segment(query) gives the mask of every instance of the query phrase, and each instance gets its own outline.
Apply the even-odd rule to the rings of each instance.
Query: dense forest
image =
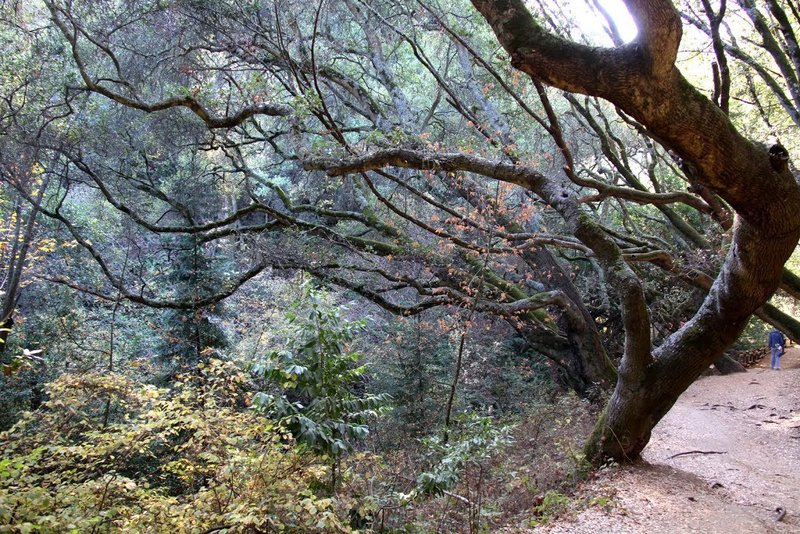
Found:
[[[564,512],[575,484],[594,470],[637,460],[656,425],[681,395],[712,363],[722,373],[736,366],[728,351],[762,346],[771,327],[800,342],[795,246],[800,236],[800,189],[792,161],[800,157],[800,4],[795,0],[456,0],[1,0],[0,23],[0,405],[0,532],[476,532],[535,527]],[[604,506],[600,494],[584,506]]]

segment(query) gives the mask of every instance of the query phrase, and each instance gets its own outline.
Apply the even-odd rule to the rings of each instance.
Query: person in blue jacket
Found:
[[[785,353],[785,339],[782,333],[776,329],[774,329],[769,333],[768,343],[771,350],[772,357],[771,360],[771,369],[780,369],[780,357]]]

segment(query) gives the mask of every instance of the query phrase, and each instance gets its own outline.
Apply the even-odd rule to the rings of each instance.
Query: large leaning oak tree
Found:
[[[681,16],[671,1],[659,0],[625,2],[639,27],[639,38],[627,45],[604,49],[571,42],[547,32],[533,17],[522,0],[473,1],[509,55],[513,66],[540,82],[568,91],[600,97],[616,105],[644,126],[651,135],[695,170],[694,180],[726,201],[736,213],[731,245],[724,262],[703,303],[691,319],[654,348],[648,308],[641,280],[625,261],[621,248],[584,210],[564,180],[551,178],[519,164],[497,162],[463,154],[426,153],[410,150],[377,151],[339,164],[329,161],[322,164],[332,176],[390,166],[470,172],[517,184],[535,193],[561,214],[573,234],[595,254],[612,286],[618,291],[625,329],[625,342],[615,390],[587,446],[588,456],[596,460],[608,457],[626,461],[637,457],[649,441],[651,431],[690,384],[739,336],[751,315],[767,301],[780,285],[784,264],[794,250],[800,236],[800,188],[789,168],[787,154],[780,146],[766,147],[748,140],[739,133],[723,110],[689,83],[675,65],[682,34]],[[571,173],[568,160],[565,174]]]
[[[647,443],[653,426],[668,412],[680,394],[739,336],[748,319],[778,288],[784,264],[800,238],[800,188],[789,167],[785,152],[775,145],[770,150],[741,136],[721,108],[687,82],[675,64],[682,33],[681,15],[670,0],[625,1],[638,26],[640,35],[633,43],[611,49],[596,49],[569,42],[545,32],[519,0],[477,1],[472,2],[483,15],[518,69],[543,82],[568,91],[599,96],[613,103],[636,119],[664,145],[695,167],[697,181],[724,199],[737,212],[732,242],[725,261],[701,307],[689,321],[655,348],[651,345],[648,315],[640,282],[621,259],[619,249],[582,213],[571,196],[560,194],[555,183],[530,184],[562,213],[582,242],[594,250],[620,294],[626,328],[625,347],[616,388],[589,444],[591,457],[608,456],[623,460],[637,456]]]
[[[766,303],[780,285],[791,296],[800,298],[800,281],[783,269],[800,236],[800,192],[785,148],[751,141],[735,127],[732,110],[755,109],[773,129],[800,124],[800,54],[783,1],[769,0],[766,9],[738,0],[737,13],[753,17],[748,30],[761,39],[760,49],[724,30],[725,0],[715,12],[705,0],[680,7],[667,0],[625,2],[638,27],[638,38],[626,45],[608,20],[609,48],[588,45],[556,5],[541,1],[535,14],[523,0],[474,1],[441,7],[425,1],[324,0],[312,3],[288,1],[44,1],[42,11],[11,15],[2,35],[17,46],[5,60],[0,178],[100,266],[104,287],[59,271],[40,276],[102,299],[182,310],[190,317],[207,317],[209,308],[263,272],[303,270],[328,283],[346,288],[395,315],[415,315],[439,307],[472,316],[479,313],[505,323],[536,353],[550,360],[565,385],[586,396],[614,388],[586,449],[592,461],[635,459],[647,444],[651,431],[680,395],[738,337],[754,313],[800,340],[800,324]],[[713,44],[714,94],[709,98],[676,67],[685,23]],[[81,203],[90,198],[103,201],[117,230],[131,244],[124,254],[82,219]],[[170,285],[169,267],[181,254],[217,273],[181,291]],[[24,147],[45,162],[45,189],[35,195],[25,185],[27,167],[14,164]],[[661,297],[691,292],[679,302]]]

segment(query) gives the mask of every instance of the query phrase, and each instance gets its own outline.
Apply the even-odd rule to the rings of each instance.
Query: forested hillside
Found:
[[[771,327],[800,342],[798,255],[800,193],[794,161],[800,156],[800,4],[795,0],[570,0],[457,0],[3,0],[0,4],[0,448],[0,532],[477,532],[536,527],[566,511],[575,485],[595,469],[636,461],[677,397],[713,364],[722,373],[738,367],[727,351],[762,347]],[[579,505],[605,507],[609,498],[599,494]]]

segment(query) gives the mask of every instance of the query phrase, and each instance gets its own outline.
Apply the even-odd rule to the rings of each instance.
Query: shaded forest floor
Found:
[[[746,373],[702,378],[686,391],[667,416],[655,429],[650,443],[643,454],[644,460],[637,465],[603,470],[597,478],[585,484],[579,493],[588,496],[606,495],[605,506],[595,506],[536,530],[553,533],[663,533],[692,532],[703,533],[800,532],[800,348],[792,347],[782,358],[780,371],[770,370],[768,356]],[[787,512],[781,521],[776,521],[779,507]]]

